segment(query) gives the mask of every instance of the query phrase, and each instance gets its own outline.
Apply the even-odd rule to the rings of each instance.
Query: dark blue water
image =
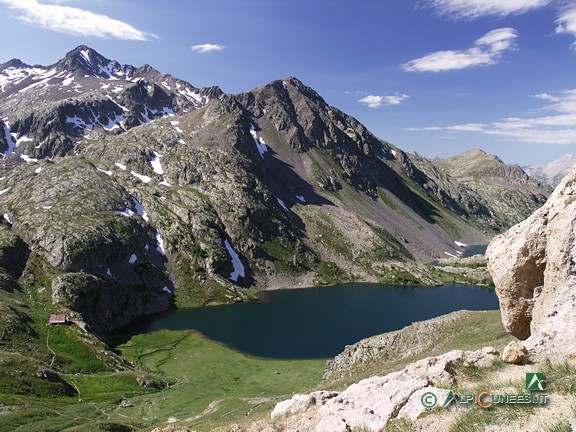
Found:
[[[494,289],[451,284],[439,287],[395,287],[372,284],[354,283],[331,287],[273,291],[262,293],[260,301],[214,307],[206,307],[175,310],[141,318],[120,332],[125,336],[163,329],[178,330],[197,330],[212,340],[220,342],[244,353],[259,357],[285,359],[333,357],[344,349],[345,345],[354,343],[365,337],[399,329],[416,321],[420,321],[461,309],[476,310],[491,310],[499,307]]]
[[[487,245],[472,245],[464,248],[464,251],[462,257],[469,257],[473,256],[477,254],[485,254],[487,247]]]

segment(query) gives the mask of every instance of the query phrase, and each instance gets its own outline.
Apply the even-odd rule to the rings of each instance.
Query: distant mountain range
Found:
[[[425,265],[426,261],[463,253],[463,244],[484,244],[496,233],[525,218],[544,203],[551,190],[516,167],[512,167],[477,149],[446,160],[433,161],[408,153],[374,136],[360,122],[326,103],[315,91],[292,76],[239,95],[226,95],[217,87],[199,88],[147,65],[138,68],[108,59],[88,47],[81,45],[52,66],[30,66],[16,59],[0,65],[0,148],[3,158],[0,168],[0,267],[7,294],[0,300],[11,305],[17,316],[27,316],[20,303],[47,313],[62,311],[101,335],[141,315],[171,306],[241,301],[266,288],[319,285],[351,280],[430,284],[440,282]],[[23,321],[0,316],[0,323],[7,329]]]
[[[560,182],[568,173],[571,168],[576,162],[576,156],[570,154],[566,154],[550,162],[545,164],[528,166],[524,168],[529,175],[537,179],[554,187],[556,187]]]

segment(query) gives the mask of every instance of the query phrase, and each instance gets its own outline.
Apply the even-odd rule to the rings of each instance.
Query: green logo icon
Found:
[[[424,407],[428,408],[432,408],[436,405],[437,401],[437,399],[434,393],[430,392],[427,392],[422,395],[421,400],[422,403]]]
[[[455,394],[452,392],[454,391],[450,391],[445,400],[443,404],[443,408],[444,408],[448,407],[451,403],[455,401]]]
[[[526,373],[526,390],[533,391],[543,391],[546,385],[544,375],[543,373]]]

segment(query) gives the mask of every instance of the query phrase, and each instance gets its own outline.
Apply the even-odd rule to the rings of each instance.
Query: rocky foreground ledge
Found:
[[[455,365],[462,361],[466,366],[489,367],[499,359],[499,353],[496,349],[490,347],[475,351],[454,350],[440,356],[427,358],[411,364],[401,371],[391,373],[383,377],[377,376],[366,379],[352,385],[342,392],[319,391],[304,395],[295,395],[291,399],[278,403],[271,414],[272,420],[280,420],[294,430],[324,432],[344,432],[359,428],[372,431],[382,430],[391,419],[400,419],[415,420],[428,409],[422,404],[422,399],[425,394],[431,392],[440,400],[445,400],[449,393],[447,386],[453,386],[457,384]]]

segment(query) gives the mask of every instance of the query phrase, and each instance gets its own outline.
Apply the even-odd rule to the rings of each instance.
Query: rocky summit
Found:
[[[52,66],[31,66],[15,58],[0,66],[0,191],[2,250],[5,286],[29,292],[30,299],[48,312],[66,311],[73,320],[102,335],[129,322],[137,316],[170,307],[242,301],[259,290],[282,287],[307,286],[357,280],[392,283],[439,283],[422,262],[462,254],[464,244],[486,244],[491,236],[526,217],[545,202],[550,189],[529,178],[521,169],[509,167],[496,158],[478,151],[443,161],[433,161],[405,152],[371,134],[360,122],[326,103],[319,94],[295,78],[286,78],[238,95],[225,94],[217,87],[199,88],[147,65],[137,67],[121,64],[81,45]]]

